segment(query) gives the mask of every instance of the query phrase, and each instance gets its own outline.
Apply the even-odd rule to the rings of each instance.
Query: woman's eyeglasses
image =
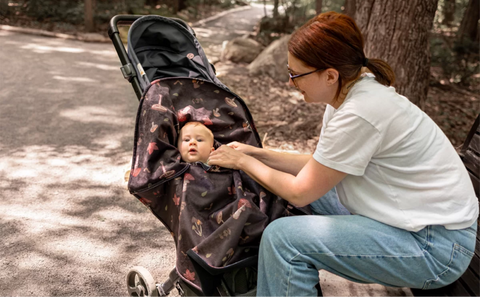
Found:
[[[317,69],[310,72],[305,73],[301,74],[295,74],[297,75],[292,74],[291,70],[287,63],[287,67],[290,79],[291,79],[295,86],[296,87],[298,88],[298,86],[295,81],[295,79],[300,77],[308,75],[319,71],[324,69]]]

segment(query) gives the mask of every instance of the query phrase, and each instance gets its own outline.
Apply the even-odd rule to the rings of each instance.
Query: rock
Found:
[[[287,56],[288,50],[287,45],[291,35],[286,35],[281,38],[271,43],[248,67],[250,75],[256,76],[267,75],[271,77],[276,80],[288,82],[289,78],[287,70]]]
[[[227,42],[221,54],[221,60],[224,61],[229,60],[233,62],[237,63],[241,62],[250,63],[261,53],[264,48],[265,47],[253,39],[247,38],[237,37]]]

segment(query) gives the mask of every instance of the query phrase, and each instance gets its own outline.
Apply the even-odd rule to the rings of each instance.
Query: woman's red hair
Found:
[[[366,57],[363,50],[364,46],[364,42],[363,37],[358,27],[353,19],[346,15],[334,12],[326,12],[318,15],[310,20],[296,31],[292,35],[288,43],[288,51],[294,56],[305,63],[308,66],[318,69],[322,69],[335,68],[339,73],[339,87],[337,90],[336,98],[338,98],[344,83],[352,81],[359,76]],[[383,60],[369,58],[366,66],[375,76],[377,81],[384,85],[389,86],[393,84],[395,79],[394,73],[390,66]]]

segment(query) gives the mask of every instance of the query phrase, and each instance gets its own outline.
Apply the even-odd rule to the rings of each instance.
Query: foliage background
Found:
[[[435,69],[435,79],[443,84],[447,83],[460,84],[467,87],[478,82],[479,62],[479,51],[478,40],[458,40],[456,35],[468,4],[469,0],[439,0],[430,40],[430,50],[432,57],[432,65]],[[112,16],[118,14],[156,14],[169,17],[174,16],[192,22],[233,6],[249,4],[240,0],[92,0],[94,8],[94,30],[106,35],[108,23]],[[85,0],[0,0],[0,23],[31,27],[41,27],[47,30],[55,30],[67,32],[84,31],[84,22]],[[267,4],[273,4],[277,1],[278,13],[275,17],[264,17],[259,24],[255,38],[266,46],[281,36],[290,33],[316,14],[315,0],[274,0],[275,2],[260,2]],[[322,12],[329,11],[345,12],[345,0],[322,0]],[[453,14],[448,22],[444,21],[448,2],[455,4]],[[175,11],[177,7],[184,8],[179,11]]]
[[[459,38],[458,33],[462,20],[466,14],[470,0],[439,0],[433,26],[430,35],[431,72],[429,96],[426,103],[422,108],[432,117],[448,136],[454,145],[460,145],[474,120],[480,111],[479,95],[480,70],[478,32],[477,39]],[[109,21],[112,16],[118,14],[155,14],[171,17],[176,17],[192,22],[212,15],[220,11],[240,5],[249,4],[248,0],[92,0],[94,8],[94,31],[106,36]],[[37,28],[74,34],[85,31],[85,0],[0,0],[0,24]],[[265,45],[293,31],[317,13],[315,0],[273,0],[258,3],[276,6],[275,16],[265,16],[259,23],[255,32],[251,34],[253,38]],[[329,11],[345,12],[346,0],[322,0],[322,12]],[[249,80],[250,88],[232,80],[233,76],[224,79],[240,89],[253,89],[256,83],[258,88],[262,89],[266,82]],[[280,87],[287,98],[291,95]],[[279,85],[273,81],[267,85]],[[260,109],[264,113],[269,111]]]

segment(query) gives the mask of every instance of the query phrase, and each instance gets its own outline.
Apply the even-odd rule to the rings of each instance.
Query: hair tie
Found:
[[[367,67],[369,60],[368,62],[368,58],[364,58],[363,61],[363,67]]]

